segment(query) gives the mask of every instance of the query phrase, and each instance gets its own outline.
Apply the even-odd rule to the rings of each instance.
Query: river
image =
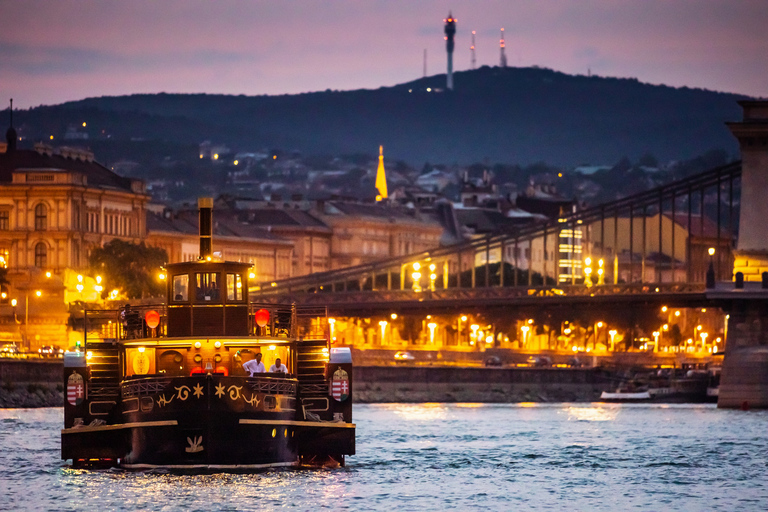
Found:
[[[768,511],[768,411],[721,411],[710,405],[497,404],[382,404],[355,406],[358,454],[347,459],[347,467],[331,470],[286,470],[247,474],[173,474],[160,472],[92,471],[70,469],[59,457],[62,409],[0,409],[0,510],[154,510],[158,511],[235,510],[507,510],[679,510]]]

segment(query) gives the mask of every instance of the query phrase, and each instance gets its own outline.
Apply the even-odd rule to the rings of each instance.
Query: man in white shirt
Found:
[[[287,367],[283,364],[282,363],[280,358],[276,358],[275,362],[276,363],[271,366],[269,371],[272,373],[277,372],[288,373],[288,371]]]
[[[242,365],[245,371],[249,373],[251,377],[258,373],[265,373],[265,365],[261,362],[262,356],[260,352],[256,354],[255,359],[247,361]]]

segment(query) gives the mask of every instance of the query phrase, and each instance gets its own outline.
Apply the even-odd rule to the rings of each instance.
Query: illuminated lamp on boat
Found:
[[[145,315],[145,319],[146,323],[149,328],[154,329],[159,325],[160,320],[160,316],[158,312],[154,310],[149,310]]]
[[[269,311],[265,309],[258,309],[254,314],[254,319],[257,325],[262,328],[266,326],[269,321]]]
[[[200,341],[196,341],[194,344],[194,346],[196,349],[200,349],[202,345]]]
[[[217,349],[221,347],[221,341],[216,341],[214,344],[215,348],[217,348]]]

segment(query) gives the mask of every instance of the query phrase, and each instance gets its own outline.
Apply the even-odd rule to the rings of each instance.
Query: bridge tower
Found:
[[[733,288],[714,290],[706,295],[722,301],[728,313],[727,333],[728,337],[722,372],[718,403],[718,407],[731,408],[768,408],[768,222],[768,202],[765,197],[768,186],[768,101],[742,101],[743,118],[741,122],[726,123],[739,142],[742,160],[740,221],[737,248],[735,252],[734,273],[736,277]]]
[[[768,101],[740,101],[744,114],[744,121],[727,123],[728,127],[739,142],[742,159],[741,198],[739,233],[734,265],[734,272],[742,272],[746,281],[760,281],[762,272],[768,271],[768,225],[765,221],[768,217],[768,204],[765,195],[768,190]]]

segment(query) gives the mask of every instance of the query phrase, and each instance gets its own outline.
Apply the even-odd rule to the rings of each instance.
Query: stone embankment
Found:
[[[19,385],[12,383],[4,382],[0,387],[0,408],[31,408],[63,406],[64,402],[63,384],[31,383]]]
[[[502,403],[533,402],[589,402],[598,400],[602,391],[613,381],[613,374],[597,368],[490,368],[395,366],[382,367],[362,366],[354,368],[353,399],[360,403],[413,402],[479,402]]]
[[[0,408],[26,408],[63,406],[64,402],[63,366],[61,360],[9,360],[0,360]]]

